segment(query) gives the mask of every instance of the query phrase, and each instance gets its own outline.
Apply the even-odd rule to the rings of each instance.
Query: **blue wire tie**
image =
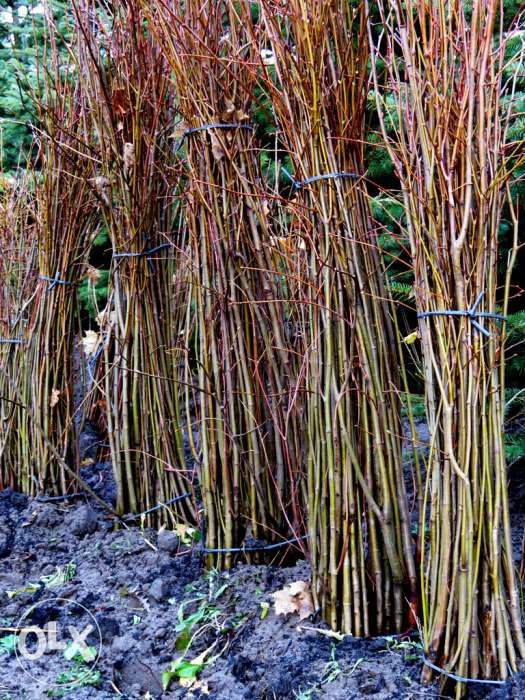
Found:
[[[50,284],[48,287],[48,291],[52,290],[55,286],[59,285],[68,286],[76,284],[70,281],[67,281],[60,279],[60,271],[57,271],[54,277],[50,277],[45,275],[39,275],[39,279],[50,282]]]
[[[417,318],[421,318],[440,315],[449,316],[461,316],[468,317],[473,327],[489,339],[491,333],[475,319],[480,318],[485,318],[503,321],[507,320],[506,316],[500,314],[488,312],[479,312],[477,309],[485,293],[481,291],[471,308],[467,310],[440,310],[423,312],[417,314]]]
[[[471,683],[493,685],[505,685],[507,681],[483,679],[476,679],[459,676],[450,672],[445,669],[441,668],[430,661],[424,656],[422,658],[424,664],[443,675],[457,682],[464,683]]]
[[[190,135],[201,131],[205,131],[213,129],[233,129],[238,128],[243,129],[254,130],[254,126],[248,124],[234,123],[213,123],[211,124],[206,124],[201,126],[188,129],[183,133],[176,148],[175,153],[179,151],[183,144],[185,138]]]
[[[155,511],[189,497],[192,495],[190,492],[186,492],[169,500],[163,503],[161,503],[144,511],[140,513],[127,516],[121,519],[125,521],[125,522],[138,519],[147,514]]]
[[[21,344],[25,343],[25,339],[21,338],[11,339],[4,338],[0,338],[0,344]]]
[[[129,252],[113,253],[113,258],[135,258],[146,257],[150,256],[154,253],[173,246],[169,243],[165,243],[150,249],[140,252]]]
[[[299,541],[307,539],[310,535],[305,535],[293,538],[276,543],[267,545],[247,547],[229,548],[202,548],[201,552],[205,554],[218,553],[240,553],[247,552],[264,551],[276,549],[286,546],[286,545],[295,543]]]
[[[358,173],[344,171],[338,172],[334,172],[312,176],[302,181],[297,181],[289,172],[285,167],[281,166],[281,170],[290,180],[295,190],[298,190],[314,182],[322,180],[350,178],[358,179],[361,177]]]

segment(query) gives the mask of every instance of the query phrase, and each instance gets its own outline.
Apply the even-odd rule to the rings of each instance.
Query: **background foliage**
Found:
[[[42,71],[45,33],[44,5],[36,0],[0,0],[0,143],[1,173],[11,179],[31,155],[32,131],[38,125],[33,102],[38,96],[39,71]],[[392,292],[400,302],[407,332],[415,325],[415,318],[411,310],[411,274],[409,270],[409,258],[404,239],[402,209],[397,196],[398,186],[390,159],[379,138],[374,96],[370,93],[368,103],[367,172],[380,245],[385,255]],[[258,105],[253,115],[264,149],[260,156],[261,166],[270,187],[285,190],[290,184],[282,167],[293,174],[293,168],[289,158],[280,147],[271,100],[260,90],[256,95]],[[508,328],[507,384],[515,394],[522,387],[525,373],[525,311],[520,283],[524,276],[525,260],[523,252],[519,256],[514,275],[514,284]],[[107,237],[100,236],[94,249],[91,263],[103,271],[97,283],[96,299],[99,310],[105,305],[109,260],[105,252],[107,248]],[[514,122],[510,130],[511,139],[523,138],[525,131],[525,71],[520,70]],[[62,38],[60,50],[66,53],[69,21],[70,3],[50,0],[58,36]],[[514,19],[524,4],[518,0],[505,0],[501,27],[497,23],[494,40],[498,40],[499,31],[512,32]],[[85,324],[95,317],[96,311],[86,280],[80,290],[80,302]],[[503,218],[500,229],[500,268],[505,269],[510,244],[511,225]],[[509,44],[507,74],[512,75],[513,62],[519,59],[525,40],[523,33],[517,33]],[[518,171],[514,188],[515,197],[522,202],[525,194],[524,170]],[[512,431],[525,425],[523,411],[514,406],[511,415]],[[258,2],[252,4],[252,16],[257,21],[259,17]],[[512,458],[516,458],[516,437],[513,433],[512,438]],[[413,377],[415,391],[419,391],[416,366]],[[473,3],[465,0],[466,9]]]

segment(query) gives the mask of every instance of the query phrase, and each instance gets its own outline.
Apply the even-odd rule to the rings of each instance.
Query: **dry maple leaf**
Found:
[[[50,402],[50,407],[52,408],[58,404],[61,393],[61,391],[55,388],[53,388],[51,393]]]
[[[296,581],[287,585],[282,589],[271,594],[274,600],[274,606],[276,615],[298,614],[300,620],[307,618],[313,613],[314,609],[309,584],[303,581]]]
[[[213,131],[210,132],[211,144],[212,153],[214,158],[218,161],[222,159],[225,155],[224,149],[217,135]]]
[[[270,49],[264,49],[260,51],[260,56],[262,60],[263,65],[267,66],[276,65],[276,60],[274,52]]]
[[[111,186],[110,180],[108,178],[101,176],[96,176],[98,177],[91,178],[90,181],[94,186],[97,193],[104,203],[104,204],[109,205],[110,203],[110,197],[109,197]]]
[[[99,338],[99,334],[92,330],[87,330],[84,337],[80,341],[84,349],[84,353],[88,356],[93,354],[98,344]]]
[[[124,167],[127,175],[133,167],[135,163],[135,158],[134,143],[125,142],[123,148],[123,157]]]
[[[235,107],[234,103],[230,100],[226,98],[225,103],[226,107],[224,113],[223,112],[223,117],[225,121],[230,119],[235,112]]]
[[[117,88],[113,90],[112,101],[112,105],[114,113],[119,117],[123,117],[127,113],[128,109],[128,101],[126,92],[125,88]]]
[[[186,124],[182,121],[181,121],[176,124],[174,129],[170,136],[170,138],[177,140],[181,140],[186,134],[188,128]]]
[[[245,111],[241,109],[237,109],[235,113],[237,121],[241,122],[249,120],[250,116],[250,115],[245,112]]]
[[[101,270],[90,265],[88,265],[86,269],[86,275],[91,283],[95,286],[99,280],[101,276]]]

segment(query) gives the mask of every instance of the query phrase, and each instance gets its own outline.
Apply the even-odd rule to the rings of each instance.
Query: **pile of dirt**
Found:
[[[157,532],[136,527],[116,530],[110,517],[82,497],[66,502],[39,502],[7,490],[0,493],[0,627],[0,653],[1,659],[0,700],[54,697],[104,700],[108,698],[217,698],[223,700],[297,698],[302,700],[374,697],[378,700],[441,697],[436,686],[424,687],[419,684],[421,661],[417,640],[384,637],[368,640],[345,637],[341,642],[322,633],[328,628],[317,619],[299,620],[296,615],[275,615],[271,594],[292,581],[309,581],[309,570],[304,561],[287,568],[241,564],[229,573],[203,572],[203,563],[197,549],[186,546],[173,532]],[[66,601],[75,601],[94,615],[102,637],[100,656],[89,674],[77,656],[67,660],[64,649],[48,649],[41,659],[21,663],[9,642],[20,618],[33,606],[29,624],[44,627],[51,622],[64,627],[69,619]],[[519,674],[505,686],[471,686],[470,698],[525,698],[525,674]],[[174,670],[168,691],[162,691],[163,675],[190,645],[184,657],[190,678],[183,681],[184,661]],[[102,472],[84,475],[103,493]],[[96,629],[86,640],[96,648],[98,642]],[[90,621],[77,611],[79,629]],[[63,683],[82,680],[71,688]]]

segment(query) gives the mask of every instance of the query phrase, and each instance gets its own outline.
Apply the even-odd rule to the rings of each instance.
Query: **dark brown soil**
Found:
[[[113,522],[93,504],[80,497],[67,502],[43,503],[6,490],[0,493],[0,627],[15,627],[21,615],[33,604],[55,597],[78,601],[94,614],[102,633],[102,652],[95,668],[101,673],[98,687],[81,685],[63,691],[62,697],[79,699],[136,698],[216,698],[230,700],[343,698],[410,699],[441,696],[437,686],[423,687],[419,682],[421,659],[417,639],[347,639],[338,642],[310,628],[327,629],[317,618],[299,623],[297,616],[276,616],[270,595],[288,582],[309,579],[308,565],[302,562],[287,568],[239,564],[231,573],[212,572],[204,575],[199,553],[166,541],[157,549],[158,533],[137,528],[115,530]],[[60,692],[51,689],[60,675],[71,671],[75,662],[65,660],[62,651],[48,652],[34,668],[35,681],[23,672],[14,653],[1,650],[1,640],[9,630],[0,633],[0,700],[44,698]],[[195,635],[186,657],[190,660],[214,644],[210,656],[219,655],[200,673],[198,687],[184,689],[175,678],[168,692],[162,692],[162,674],[181,653],[175,646],[185,635],[175,629],[180,619],[205,608],[207,613],[190,632]],[[469,698],[525,698],[525,673],[520,673],[503,686],[469,686]],[[513,475],[512,499],[516,518],[516,545],[520,541],[525,484],[518,473]],[[111,483],[102,464],[83,475],[107,498],[113,497]],[[40,604],[34,624],[43,625],[50,620],[63,621],[66,613],[61,603]],[[40,579],[71,562],[77,565],[72,580],[47,589]],[[7,592],[23,589],[29,582],[38,583],[37,589],[9,597]]]

